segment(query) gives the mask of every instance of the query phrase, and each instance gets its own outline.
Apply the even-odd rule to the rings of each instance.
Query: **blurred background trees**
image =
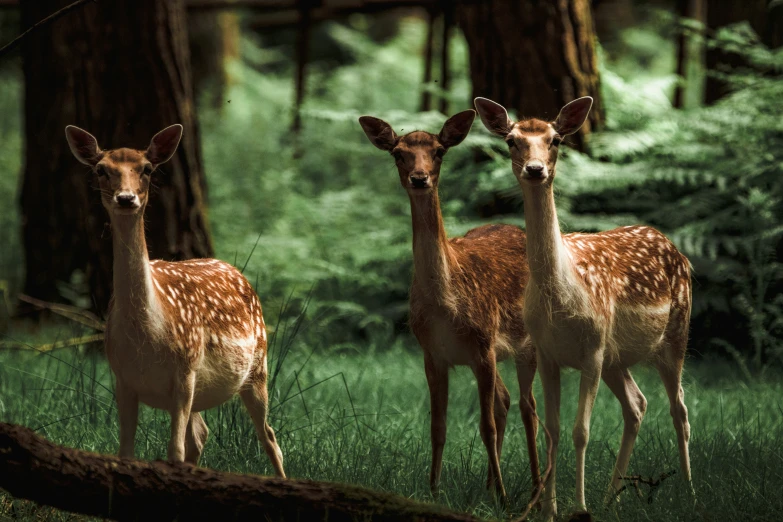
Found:
[[[660,227],[689,256],[695,268],[692,353],[733,358],[749,373],[780,361],[783,356],[783,195],[781,2],[758,0],[739,3],[706,0],[420,1],[397,0],[241,1],[228,8],[222,0],[143,1],[89,4],[28,40],[22,57],[0,64],[0,169],[0,278],[14,292],[101,309],[108,295],[109,230],[88,172],[71,158],[61,131],[68,122],[88,128],[107,147],[128,144],[143,148],[154,131],[178,120],[186,125],[186,139],[175,162],[153,181],[159,186],[147,211],[151,255],[173,259],[214,254],[239,266],[256,286],[271,324],[285,322],[308,301],[308,328],[319,346],[358,351],[407,341],[407,294],[411,271],[409,206],[391,161],[367,144],[355,119],[367,113],[389,120],[398,132],[439,128],[446,115],[472,106],[472,96],[481,95],[501,101],[520,116],[552,116],[571,98],[589,94],[600,101],[589,129],[560,160],[558,206],[564,228],[589,232],[639,222]],[[441,185],[447,229],[454,236],[487,221],[523,225],[520,191],[510,171],[503,143],[476,127],[463,145],[448,153]],[[0,0],[0,38],[7,40],[66,1]]]

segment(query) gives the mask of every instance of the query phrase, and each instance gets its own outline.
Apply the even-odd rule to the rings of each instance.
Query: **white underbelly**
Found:
[[[154,408],[170,411],[179,403],[178,394],[188,370],[180,354],[168,346],[144,342],[140,343],[115,343],[108,352],[110,366],[116,378],[136,393],[141,402]],[[195,386],[192,411],[201,411],[215,407],[225,402],[238,392],[249,376],[255,361],[255,349],[251,347],[247,346],[224,346],[220,348],[208,347],[203,356],[197,359],[196,366],[191,370],[195,372]]]
[[[196,389],[193,406],[193,411],[200,411],[218,406],[228,400],[237,393],[246,381],[252,370],[255,361],[254,352],[237,350],[232,352],[230,357],[211,357],[208,349],[208,355],[203,360],[202,364],[196,371]]]
[[[545,318],[532,316],[525,319],[534,342],[545,357],[561,366],[570,367],[578,369],[582,368],[589,358],[602,352],[605,367],[628,367],[654,358],[661,348],[669,315],[669,305],[653,307],[615,307],[611,325],[607,328],[590,316],[561,313],[553,313],[551,317]]]
[[[581,368],[589,358],[600,352],[604,337],[600,324],[591,317],[586,315],[578,315],[567,312],[555,312],[550,315],[536,314],[526,314],[525,319],[532,341],[542,356],[562,367]]]
[[[618,306],[615,311],[609,338],[609,351],[616,355],[610,364],[626,367],[649,360],[657,355],[663,344],[665,332],[669,320],[670,306],[667,302],[663,305],[639,307]]]

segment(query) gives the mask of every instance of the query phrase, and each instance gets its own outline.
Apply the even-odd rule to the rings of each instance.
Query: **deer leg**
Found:
[[[497,444],[498,436],[494,410],[496,391],[497,372],[494,357],[480,359],[474,364],[473,371],[478,383],[479,401],[481,413],[480,433],[488,454],[490,468],[492,472],[492,478],[490,486],[493,486],[501,501],[506,501],[506,493],[502,482]]]
[[[573,433],[573,439],[576,456],[576,499],[577,507],[586,511],[586,506],[584,482],[586,449],[589,439],[589,425],[593,407],[600,383],[602,362],[597,358],[590,364],[586,364],[581,373],[579,403]]]
[[[171,421],[171,434],[168,449],[168,460],[171,462],[183,462],[185,458],[186,437],[188,425],[191,415],[191,410],[195,388],[195,372],[191,371],[184,377],[180,383],[175,384],[174,403],[170,411]]]
[[[434,361],[430,354],[425,351],[425,371],[430,392],[431,414],[431,432],[432,458],[430,478],[430,488],[432,496],[437,498],[439,491],[440,480],[442,468],[442,459],[446,438],[446,428],[449,378],[448,373],[448,366],[442,363]]]
[[[138,396],[118,379],[116,380],[116,400],[118,409],[120,430],[120,442],[118,455],[122,458],[134,458],[135,437],[138,420]]]
[[[494,407],[494,417],[497,435],[497,441],[496,445],[497,449],[498,459],[500,459],[502,454],[502,448],[507,421],[508,412],[510,407],[510,395],[508,390],[501,378],[499,373],[496,373],[496,379]],[[487,488],[490,488],[495,482],[491,464],[488,464],[487,481]]]
[[[632,377],[628,369],[613,369],[604,371],[602,377],[604,381],[620,403],[623,412],[624,428],[620,447],[617,457],[606,499],[607,503],[612,501],[623,484],[622,478],[626,473],[631,455],[647,406],[647,401]]]
[[[541,352],[537,350],[538,368],[544,394],[545,408],[545,424],[549,437],[547,445],[548,457],[548,464],[551,468],[542,497],[542,518],[546,521],[552,521],[557,514],[556,489],[556,464],[560,433],[560,367],[552,361],[547,361],[541,357]]]
[[[199,412],[192,412],[190,416],[187,428],[185,444],[185,461],[197,466],[208,436],[209,431],[207,426]]]
[[[286,477],[283,466],[283,456],[279,446],[273,428],[267,423],[268,401],[268,395],[265,378],[256,380],[240,391],[240,396],[252,419],[259,439],[263,447],[265,452],[270,460],[277,476],[284,478]]]
[[[525,431],[527,450],[529,458],[531,476],[534,494],[540,483],[540,468],[536,443],[537,439],[538,421],[536,414],[536,402],[533,393],[533,384],[536,368],[535,361],[531,362],[527,360],[517,360],[516,364],[518,381],[520,390],[520,410]]]
[[[670,412],[678,440],[678,445],[682,477],[688,482],[691,483],[691,472],[688,446],[690,435],[690,426],[688,420],[688,411],[684,401],[684,393],[681,384],[681,380],[682,362],[675,365],[670,365],[663,363],[658,366],[658,370],[670,401]]]

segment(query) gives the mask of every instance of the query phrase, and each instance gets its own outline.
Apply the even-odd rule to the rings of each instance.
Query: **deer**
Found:
[[[174,155],[183,134],[183,126],[176,123],[155,134],[146,150],[127,148],[101,150],[95,137],[83,129],[70,125],[64,129],[70,150],[78,161],[90,167],[97,177],[101,200],[110,218],[113,248],[113,293],[108,310],[105,334],[105,352],[116,383],[116,399],[119,416],[119,457],[133,458],[139,403],[169,412],[171,419],[171,433],[167,451],[168,461],[198,464],[208,435],[208,427],[199,412],[222,404],[238,393],[251,417],[258,437],[278,477],[285,478],[282,453],[267,419],[267,335],[260,302],[254,290],[242,274],[230,264],[214,259],[197,259],[175,262],[150,260],[145,241],[144,216],[153,174]]]
[[[480,434],[488,456],[487,486],[504,504],[507,498],[499,463],[510,404],[510,395],[497,370],[497,362],[510,357],[515,361],[521,397],[519,405],[524,426],[534,492],[540,481],[536,441],[538,427],[532,386],[536,368],[536,359],[522,318],[523,296],[528,277],[527,270],[517,262],[526,255],[525,233],[520,229],[509,225],[491,224],[472,229],[462,237],[448,238],[442,217],[438,192],[441,163],[448,150],[460,144],[468,134],[475,117],[475,111],[467,110],[450,117],[437,134],[417,130],[398,137],[390,124],[373,116],[362,116],[359,121],[366,135],[374,146],[391,154],[398,170],[400,182],[409,197],[412,217],[414,274],[410,292],[410,328],[424,352],[424,367],[430,395],[432,460],[430,474],[430,489],[433,497],[438,498],[446,434],[449,370],[458,364],[470,367],[477,381],[480,410]]]
[[[518,260],[529,265],[530,278],[526,288],[523,316],[536,351],[545,404],[545,425],[551,437],[548,449],[552,466],[542,499],[542,514],[547,521],[557,515],[555,466],[560,430],[560,368],[574,368],[581,373],[578,408],[572,435],[576,456],[576,501],[579,509],[586,510],[584,479],[585,454],[589,438],[589,422],[601,378],[621,404],[624,428],[607,495],[607,502],[619,492],[648,403],[629,372],[636,363],[650,363],[657,369],[669,398],[670,412],[677,435],[681,473],[690,486],[691,474],[688,447],[690,430],[681,379],[688,339],[691,304],[691,263],[664,234],[648,226],[628,226],[594,234],[582,233],[561,234],[553,192],[559,145],[582,126],[593,104],[590,97],[579,98],[565,105],[553,122],[530,117],[514,123],[503,106],[480,96],[474,103],[484,126],[494,135],[502,137],[509,147],[513,173],[522,189],[527,239],[527,256]]]

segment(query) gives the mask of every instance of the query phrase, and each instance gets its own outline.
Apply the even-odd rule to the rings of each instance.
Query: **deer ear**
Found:
[[[471,109],[459,113],[451,117],[444,124],[439,135],[439,140],[444,147],[449,148],[453,147],[461,143],[466,137],[470,131],[477,112]]]
[[[71,151],[78,161],[86,165],[93,167],[103,158],[103,152],[99,147],[96,138],[86,131],[78,127],[69,124],[65,129],[66,138]]]
[[[478,97],[474,99],[474,104],[484,126],[492,133],[499,136],[504,137],[510,132],[515,123],[510,119],[506,110],[503,106],[486,98]]]
[[[398,137],[390,125],[381,119],[370,116],[363,116],[359,118],[359,122],[371,143],[381,150],[390,151],[397,143]]]
[[[563,136],[569,135],[577,132],[584,123],[593,104],[593,97],[586,96],[575,100],[565,105],[561,110],[553,125],[557,132]]]
[[[179,124],[174,124],[157,133],[152,139],[145,154],[147,158],[155,167],[168,161],[175,153],[182,136],[183,130],[183,126]]]

